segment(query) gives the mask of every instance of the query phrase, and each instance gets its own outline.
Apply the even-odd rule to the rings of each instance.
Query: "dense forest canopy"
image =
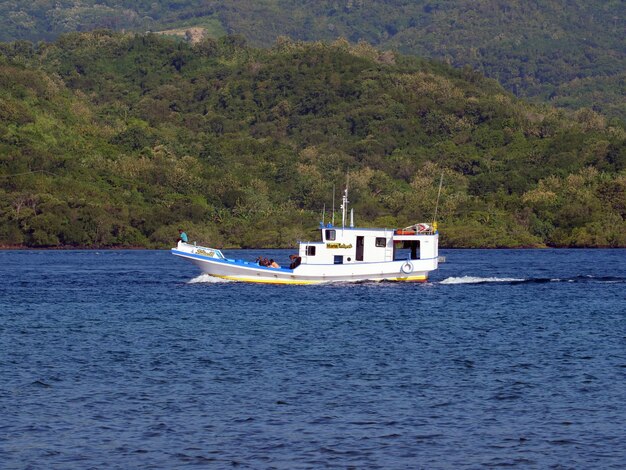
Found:
[[[626,246],[626,131],[587,107],[571,112],[526,103],[470,68],[455,69],[442,63],[377,50],[361,42],[301,43],[282,38],[270,49],[250,48],[242,36],[209,37],[193,45],[157,34],[99,32],[63,34],[55,43],[0,43],[0,244],[36,246],[167,246],[175,239],[178,226],[186,227],[192,239],[218,246],[290,246],[298,239],[313,237],[324,204],[330,208],[333,186],[340,190],[349,172],[351,197],[359,226],[397,227],[432,219],[440,175],[445,180],[438,212],[444,246]]]
[[[0,41],[55,39],[59,33],[105,28],[143,32],[200,25],[215,37],[226,33],[243,35],[251,44],[271,47],[281,34],[296,40],[334,40],[341,36],[353,43],[363,41],[380,48],[441,60],[459,68],[466,65],[497,80],[518,96],[530,97],[573,109],[586,107],[626,121],[626,3],[622,0],[545,0],[538,2],[502,0],[313,0],[163,0],[139,1],[117,0],[12,0],[0,3]]]

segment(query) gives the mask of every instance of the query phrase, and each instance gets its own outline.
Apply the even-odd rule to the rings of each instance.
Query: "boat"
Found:
[[[279,284],[314,284],[334,282],[373,281],[395,281],[426,282],[430,272],[437,269],[439,260],[437,223],[419,223],[401,229],[385,228],[354,228],[354,211],[350,212],[350,225],[346,226],[348,199],[348,190],[344,189],[342,205],[342,226],[338,226],[322,221],[318,230],[320,236],[314,241],[299,242],[298,254],[290,257],[292,261],[289,267],[271,267],[262,265],[262,259],[255,261],[228,258],[218,249],[180,241],[171,251],[173,255],[189,261],[198,266],[203,273],[219,278],[236,281]]]

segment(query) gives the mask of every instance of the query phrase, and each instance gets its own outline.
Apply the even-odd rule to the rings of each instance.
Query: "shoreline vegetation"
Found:
[[[117,250],[121,251],[128,250],[168,250],[176,246],[176,242],[172,242],[171,246],[167,247],[143,246],[82,246],[64,245],[45,247],[35,247],[23,245],[0,245],[0,251],[27,251],[31,250],[40,251],[40,250],[65,251],[77,250],[112,251]],[[524,246],[497,246],[491,247],[469,246],[447,246],[440,245],[440,249],[480,249],[487,250],[510,249],[528,250],[563,249],[624,249],[626,246],[556,246],[546,245]],[[214,246],[214,248],[221,250],[271,250],[275,249],[279,250],[298,249],[298,244],[292,244],[294,245],[277,247],[273,246],[256,246],[252,247],[230,246]],[[211,246],[211,243],[198,242],[198,245]]]
[[[146,247],[136,246],[135,247],[125,246],[93,247],[83,246],[84,247],[70,246],[40,247],[15,246],[0,246],[0,251],[138,251],[142,250],[151,251],[168,251],[169,248]],[[487,250],[546,250],[551,249],[562,250],[571,249],[576,250],[593,249],[604,249],[617,250],[626,248],[626,247],[596,246],[582,247],[584,246],[574,247],[552,246],[524,246],[502,247],[458,247],[446,246],[439,249],[472,250],[472,249]],[[250,250],[248,251],[281,249],[282,250],[297,249],[297,246],[280,248],[270,247],[257,247],[251,248],[229,247],[214,247],[222,251],[237,250]]]
[[[55,43],[0,42],[0,245],[34,248],[69,247],[170,247],[180,226],[194,239],[219,247],[292,247],[296,240],[317,240],[314,229],[325,212],[328,221],[334,192],[339,195],[349,173],[350,199],[358,226],[403,227],[433,218],[441,175],[444,182],[438,212],[442,248],[571,247],[626,247],[626,130],[623,122],[587,108],[570,111],[524,102],[469,67],[457,69],[443,63],[407,56],[345,41],[303,43],[280,37],[270,50],[250,47],[242,36],[206,37],[194,44],[157,34],[98,32],[64,34]]]

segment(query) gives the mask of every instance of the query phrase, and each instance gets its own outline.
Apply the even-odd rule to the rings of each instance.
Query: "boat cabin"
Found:
[[[434,237],[435,230],[429,224],[421,224],[404,230],[384,229],[353,228],[328,226],[320,228],[320,240],[316,242],[300,242],[299,254],[303,264],[325,264],[372,263],[387,262],[397,260],[406,260],[431,259],[437,256],[437,245],[438,237]]]

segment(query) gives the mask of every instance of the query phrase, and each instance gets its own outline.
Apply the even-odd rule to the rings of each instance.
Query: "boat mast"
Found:
[[[342,229],[345,228],[346,220],[347,216],[348,198],[348,191],[349,177],[349,173],[347,176],[346,187],[344,191],[344,194],[342,198],[342,202],[341,206],[342,212]]]

